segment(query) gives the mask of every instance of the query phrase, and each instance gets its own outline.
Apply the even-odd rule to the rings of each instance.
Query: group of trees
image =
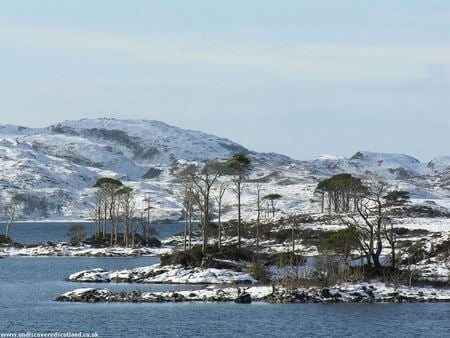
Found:
[[[104,177],[97,180],[94,185],[96,189],[96,203],[95,207],[96,221],[96,237],[101,238],[105,240],[107,235],[107,227],[109,222],[109,233],[111,245],[118,243],[119,233],[119,224],[122,224],[123,230],[123,245],[128,246],[130,242],[130,234],[135,235],[135,228],[131,228],[134,211],[135,203],[131,188],[123,185],[122,181],[112,178]]]
[[[241,247],[241,225],[242,221],[241,212],[241,198],[244,187],[244,181],[250,169],[250,160],[243,153],[238,153],[226,161],[211,160],[201,164],[186,164],[179,170],[177,176],[183,187],[182,197],[185,217],[186,221],[185,232],[185,249],[191,249],[192,221],[193,213],[197,206],[200,214],[202,234],[202,249],[207,250],[209,230],[211,224],[212,214],[212,207],[213,201],[217,202],[218,228],[218,246],[221,247],[222,229],[221,217],[223,208],[223,197],[227,189],[231,186],[236,196],[237,202],[237,230],[238,246]],[[219,187],[216,187],[219,176],[230,176],[231,180],[221,180]]]
[[[360,178],[354,177],[350,174],[336,174],[330,178],[320,181],[314,192],[320,195],[321,211],[324,212],[326,207],[329,213],[347,212],[356,209],[359,197],[367,193],[367,187],[362,182]]]
[[[133,189],[125,185],[119,180],[108,177],[102,177],[96,181],[93,187],[96,188],[95,197],[95,213],[96,231],[95,238],[100,240],[109,242],[111,246],[117,244],[134,247],[136,241],[139,225],[142,229],[141,240],[148,241],[157,233],[156,229],[150,226],[150,196],[146,194],[144,200],[146,207],[140,211],[140,218],[135,215],[139,212],[136,208],[136,201]]]
[[[203,243],[202,248],[206,251],[213,215],[213,204],[216,208],[218,247],[222,246],[222,214],[225,207],[230,207],[223,202],[223,197],[230,188],[236,197],[237,215],[236,235],[238,248],[242,243],[242,221],[241,208],[242,196],[247,176],[251,168],[251,161],[245,154],[239,153],[224,161],[212,160],[202,163],[186,164],[178,171],[177,176],[183,187],[181,194],[183,202],[183,211],[186,221],[184,249],[192,249],[192,233],[193,219],[201,219],[200,226],[202,230]],[[150,225],[150,198],[147,194],[144,200],[148,205],[141,213],[140,221],[136,222],[135,199],[133,189],[123,184],[120,180],[109,177],[102,177],[94,183],[95,193],[95,206],[93,211],[96,227],[95,238],[110,243],[110,245],[121,244],[134,246],[134,240],[137,230],[137,225],[141,225],[144,239],[154,234]],[[259,186],[257,206],[259,220],[261,211],[266,210],[266,218],[270,214],[275,217],[277,199],[281,198],[281,194],[269,194],[261,197]],[[10,236],[10,228],[17,214],[17,211],[21,205],[21,198],[13,198],[8,202],[3,204],[3,210],[7,220],[6,225],[6,237]],[[77,228],[73,228],[69,235],[76,240],[81,239],[80,234],[87,235]],[[266,203],[265,208],[261,207],[263,202]],[[145,211],[147,216],[145,221]]]
[[[378,180],[364,182],[359,178],[354,177],[350,174],[339,174],[319,182],[315,191],[321,196],[321,209],[323,213],[326,205],[329,213],[338,213],[341,220],[347,227],[346,231],[341,233],[338,242],[342,244],[356,243],[366,260],[366,264],[375,268],[380,268],[382,264],[380,259],[384,241],[387,241],[391,249],[391,265],[395,269],[396,255],[396,239],[393,224],[388,216],[389,207],[402,205],[409,200],[408,192],[400,190],[388,191],[388,183]]]
[[[409,201],[409,193],[401,190],[389,191],[387,183],[379,181],[364,181],[360,178],[345,173],[332,176],[319,182],[314,192],[320,196],[321,212],[337,213],[347,229],[329,242],[338,243],[348,255],[350,249],[349,244],[356,244],[368,264],[376,269],[382,265],[380,259],[384,243],[388,243],[391,249],[391,264],[395,267],[396,244],[395,231],[388,215],[389,207],[402,205]],[[202,249],[207,250],[208,238],[211,234],[214,204],[217,218],[217,241],[219,248],[222,244],[222,215],[224,207],[223,198],[227,190],[231,189],[236,198],[237,214],[236,229],[237,245],[241,248],[242,228],[241,200],[247,176],[251,168],[251,163],[246,155],[239,153],[224,161],[212,160],[199,164],[186,163],[177,171],[177,177],[183,188],[181,194],[185,219],[184,250],[192,249],[192,226],[194,217],[201,219],[202,241]],[[119,180],[103,176],[95,182],[95,206],[96,238],[106,240],[108,235],[110,245],[119,244],[119,239],[125,246],[134,245],[134,239],[137,229],[134,221],[135,201],[132,188],[126,186]],[[259,227],[261,212],[265,203],[266,217],[271,214],[274,218],[276,210],[276,202],[283,196],[273,193],[261,196],[261,186],[258,182],[256,207],[257,211],[256,230],[257,251],[259,247]],[[13,197],[3,204],[3,212],[6,217],[6,237],[10,238],[10,229],[21,204],[20,198]],[[146,195],[147,208],[141,213],[141,222],[144,237],[148,235],[150,208],[150,198]],[[143,218],[145,210],[147,213],[147,223]]]
[[[410,197],[407,192],[398,190],[388,191],[387,183],[379,181],[368,182],[348,174],[339,174],[322,181],[317,185],[315,192],[320,195],[321,208],[322,212],[337,213],[347,228],[337,240],[344,245],[348,255],[348,243],[356,244],[365,258],[368,265],[377,268],[381,266],[381,256],[384,241],[388,242],[391,249],[391,264],[395,268],[395,251],[396,239],[392,223],[388,216],[389,207],[406,203]],[[222,246],[222,214],[224,206],[223,197],[226,191],[231,188],[236,198],[237,214],[236,228],[237,244],[241,248],[242,228],[241,199],[247,175],[250,169],[250,160],[243,154],[237,154],[226,161],[211,160],[200,164],[186,163],[177,170],[177,177],[183,188],[181,194],[185,219],[184,250],[192,249],[192,227],[194,218],[199,218],[202,235],[202,250],[207,250],[208,240],[212,233],[213,208],[217,217],[217,245]],[[110,178],[101,178],[95,184],[96,190],[96,236],[106,239],[108,223],[110,231],[110,244],[117,244],[120,223],[123,227],[124,245],[129,246],[130,234],[134,234],[136,230],[132,223],[135,205],[131,188],[125,186],[118,180]],[[258,250],[259,226],[262,204],[266,203],[265,211],[275,217],[276,203],[282,196],[274,193],[261,196],[261,185],[257,184],[257,206],[256,237]],[[146,210],[149,214],[150,206]]]
[[[192,248],[192,229],[195,212],[199,213],[200,225],[202,232],[202,249],[206,250],[212,222],[212,205],[216,202],[218,221],[218,231],[217,235],[219,248],[221,246],[222,230],[221,216],[224,206],[223,197],[228,188],[232,188],[237,200],[237,230],[238,246],[241,247],[241,228],[242,224],[241,209],[241,198],[246,177],[250,169],[250,161],[244,154],[238,153],[226,161],[211,160],[198,164],[185,164],[177,171],[177,177],[183,188],[181,193],[183,209],[185,220],[185,235],[184,246],[185,250]],[[125,245],[129,245],[130,237],[134,235],[136,230],[132,222],[135,206],[132,189],[123,185],[121,181],[113,178],[105,177],[95,181],[96,195],[95,213],[96,225],[96,237],[104,239],[109,236],[111,245],[118,243],[120,224],[123,228],[123,240]],[[274,208],[274,200],[278,198],[274,195],[268,197],[272,202],[272,208]],[[227,176],[229,179],[219,181],[219,176]],[[148,218],[150,207],[149,202],[146,209]],[[141,213],[141,222],[144,228],[143,212]],[[147,195],[145,201],[150,201]]]

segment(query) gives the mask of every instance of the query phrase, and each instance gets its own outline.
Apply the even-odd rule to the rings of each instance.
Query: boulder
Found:
[[[251,295],[245,292],[239,294],[237,298],[235,299],[235,303],[246,304],[250,304],[252,302]]]

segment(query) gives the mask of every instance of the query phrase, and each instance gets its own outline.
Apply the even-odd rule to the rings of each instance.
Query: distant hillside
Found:
[[[313,191],[319,180],[337,173],[349,172],[359,176],[377,175],[387,180],[395,187],[408,190],[417,201],[431,200],[441,206],[449,208],[450,157],[442,157],[425,164],[407,155],[359,152],[350,158],[331,156],[322,156],[312,160],[296,161],[286,156],[272,153],[257,153],[229,140],[197,131],[185,130],[156,121],[101,119],[85,120],[78,121],[67,121],[45,128],[36,129],[16,126],[0,126],[0,204],[11,195],[20,195],[24,202],[23,219],[52,218],[85,218],[91,215],[93,200],[92,184],[102,176],[114,177],[133,187],[137,197],[137,209],[144,207],[142,202],[144,194],[149,194],[154,204],[152,219],[179,219],[181,215],[181,203],[178,192],[179,188],[171,175],[171,167],[179,161],[202,161],[212,159],[227,159],[238,152],[244,153],[252,160],[253,170],[243,196],[245,218],[254,214],[255,182],[261,183],[266,193],[280,193],[283,197],[279,202],[279,209],[285,213],[315,211]],[[228,217],[234,217],[234,194],[230,190],[224,198],[229,206]]]
[[[227,139],[203,133],[199,131],[186,130],[157,121],[139,120],[98,119],[94,120],[85,119],[80,121],[68,121],[48,127],[50,133],[61,135],[76,137],[92,142],[112,147],[115,151],[120,152],[137,164],[151,166],[167,166],[178,160],[201,161],[212,159],[226,159],[239,152],[246,154],[255,161],[259,163],[273,165],[285,165],[295,162],[291,158],[278,154],[267,154],[252,152],[242,146]]]

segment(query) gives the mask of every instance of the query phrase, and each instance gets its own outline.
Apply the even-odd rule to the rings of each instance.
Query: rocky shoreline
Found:
[[[356,284],[342,285],[322,288],[305,288],[287,289],[281,286],[225,287],[211,286],[198,290],[159,292],[142,292],[138,291],[122,292],[114,292],[104,288],[85,288],[73,290],[59,296],[54,300],[64,302],[85,302],[89,303],[100,302],[123,302],[146,303],[189,302],[227,302],[246,303],[257,302],[280,303],[393,303],[416,302],[450,302],[450,289],[440,289],[396,286],[387,286],[381,283],[360,283]]]

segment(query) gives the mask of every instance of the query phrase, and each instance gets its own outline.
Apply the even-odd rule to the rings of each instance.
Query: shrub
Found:
[[[254,257],[253,253],[249,250],[244,248],[239,248],[235,246],[226,246],[219,249],[216,247],[210,245],[204,253],[199,245],[190,250],[178,252],[171,254],[166,254],[161,256],[161,265],[165,265],[180,264],[186,267],[196,267],[200,266],[210,268],[226,268],[239,269],[239,264],[234,264],[221,261],[216,260],[245,261],[252,261]]]
[[[82,242],[97,248],[107,247],[111,246],[111,234],[107,233],[104,240],[101,235],[98,237],[95,235],[91,236]],[[161,241],[155,237],[151,237],[144,239],[140,234],[135,234],[135,247],[141,247],[145,246],[152,247],[161,247]],[[118,238],[117,245],[124,245],[124,238],[123,234],[118,234]],[[128,242],[131,243],[131,237]]]
[[[13,242],[10,237],[6,237],[5,235],[0,235],[0,244],[10,245],[14,243]]]
[[[212,251],[211,253],[214,258],[223,259],[225,259],[237,261],[252,261],[254,257],[254,253],[248,249],[244,248],[240,248],[236,246],[232,245],[233,246],[223,246],[220,250],[218,249]]]
[[[67,236],[71,237],[70,238],[70,242],[74,242],[77,243],[81,241],[86,235],[85,226],[82,224],[76,224],[74,225],[73,225],[68,229]]]
[[[142,241],[140,244],[144,246],[153,247],[161,247],[161,242],[158,238],[154,237],[150,237],[147,239]]]
[[[346,260],[350,255],[351,251],[359,246],[359,243],[353,232],[350,229],[346,228],[333,233],[324,239],[320,242],[320,250],[324,252],[333,252],[339,255],[342,255]]]
[[[406,249],[407,258],[403,261],[403,264],[414,264],[422,260],[427,258],[428,254],[427,250],[426,250],[424,241],[420,240],[414,243]]]
[[[263,283],[266,283],[270,281],[271,274],[269,270],[265,265],[256,262],[254,263],[248,267],[247,272],[252,276],[259,281]]]
[[[201,247],[195,247],[190,250],[185,252],[184,251],[178,252],[171,254],[165,254],[161,256],[160,260],[161,262],[161,266],[170,265],[175,265],[180,264],[185,267],[197,267],[201,265],[204,255],[202,252]]]
[[[264,257],[266,261],[266,264],[271,265],[276,265],[277,267],[294,266],[303,266],[305,263],[307,258],[304,256],[300,254],[294,254],[291,252],[282,252],[271,255],[265,256]]]
[[[450,256],[450,240],[446,240],[441,243],[438,244],[432,248],[432,252],[430,253],[434,256],[438,256],[436,255],[444,254],[448,256],[446,257]]]

